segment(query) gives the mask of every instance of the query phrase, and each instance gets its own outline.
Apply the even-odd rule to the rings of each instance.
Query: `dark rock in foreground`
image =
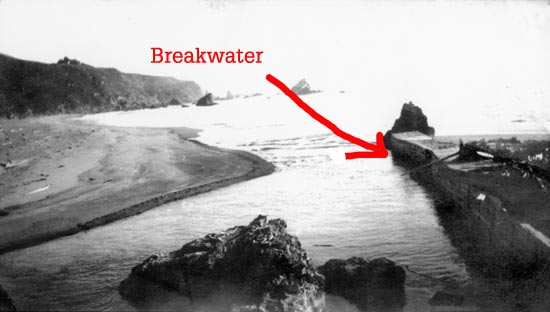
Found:
[[[207,301],[207,310],[224,311],[274,311],[278,312],[297,311],[322,312],[325,306],[325,292],[343,297],[366,311],[401,311],[405,303],[405,270],[388,259],[380,258],[369,261],[362,258],[351,258],[347,260],[332,260],[315,270],[297,238],[286,233],[286,223],[279,219],[268,220],[266,216],[259,216],[247,226],[239,226],[214,234],[210,234],[186,244],[179,250],[166,254],[153,255],[132,269],[131,275],[120,284],[119,291],[123,297],[138,308],[146,308],[150,301],[162,302],[171,301],[178,293],[181,303],[183,298],[200,306]]]
[[[198,100],[196,104],[198,106],[208,106],[217,105],[217,103],[213,101],[212,97],[212,93],[207,93],[207,94]]]
[[[194,300],[212,295],[218,292],[230,290],[232,301],[225,306],[226,311],[322,311],[324,307],[323,278],[311,264],[298,239],[286,232],[286,223],[279,219],[268,220],[266,216],[259,216],[247,226],[238,226],[216,234],[210,234],[186,244],[179,250],[170,253],[150,256],[141,264],[133,268],[130,276],[120,284],[119,290],[122,297],[139,307],[151,297],[161,292],[163,288],[173,290]]]
[[[394,123],[392,129],[387,132],[384,137],[385,145],[387,148],[391,148],[390,135],[393,133],[400,133],[405,132],[416,131],[420,132],[429,136],[434,136],[435,132],[434,128],[429,126],[427,121],[427,117],[423,113],[421,108],[415,105],[411,102],[403,104],[400,116]]]
[[[5,312],[3,311],[10,312],[17,311],[17,310],[13,301],[7,292],[0,285],[0,311]]]
[[[341,296],[354,303],[361,309],[367,311],[401,311],[405,304],[405,295],[404,284],[406,275],[404,269],[393,262],[385,258],[379,258],[369,261],[362,258],[355,257],[345,260],[336,259],[330,260],[318,269],[325,277],[325,289],[327,293]]]

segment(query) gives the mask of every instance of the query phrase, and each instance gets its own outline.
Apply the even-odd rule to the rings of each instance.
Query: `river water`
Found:
[[[153,253],[173,251],[192,239],[236,225],[247,224],[259,214],[286,219],[290,233],[297,235],[314,264],[319,265],[332,258],[365,257],[387,257],[417,273],[407,272],[407,311],[429,311],[434,309],[426,304],[435,291],[450,283],[466,286],[474,282],[469,269],[446,234],[431,195],[403,172],[407,170],[394,164],[392,158],[343,161],[343,152],[358,149],[327,131],[282,95],[273,95],[231,100],[212,107],[171,107],[159,109],[91,115],[84,118],[103,124],[124,126],[165,127],[185,126],[203,129],[198,139],[208,144],[251,151],[274,163],[278,170],[273,174],[161,206],[140,215],[74,235],[9,253],[0,256],[0,283],[12,294],[21,310],[134,310],[117,293],[118,284],[130,273],[131,268]],[[343,110],[339,103],[351,103],[353,95],[343,93],[321,94],[303,97],[313,106],[347,131],[372,141],[376,131],[390,128],[400,109],[381,109],[377,112]],[[330,297],[327,310],[337,311],[354,309],[341,299]],[[522,122],[519,132],[528,130]]]

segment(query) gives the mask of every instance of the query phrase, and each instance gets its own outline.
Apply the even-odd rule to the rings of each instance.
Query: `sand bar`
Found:
[[[161,204],[271,173],[274,168],[270,163],[250,153],[208,146],[192,139],[197,136],[197,130],[182,128],[125,128],[100,126],[75,120],[75,114],[13,120],[0,119],[0,253],[36,244],[98,226],[145,211]]]

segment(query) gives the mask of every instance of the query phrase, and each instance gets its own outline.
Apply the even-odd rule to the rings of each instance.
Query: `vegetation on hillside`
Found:
[[[61,59],[55,64],[48,64],[17,59],[0,53],[0,117],[24,117],[32,115],[38,115],[64,113],[90,113],[119,110],[127,110],[158,107],[196,101],[202,94],[201,89],[195,82],[178,80],[174,78],[123,73],[113,68],[96,68],[67,57]]]

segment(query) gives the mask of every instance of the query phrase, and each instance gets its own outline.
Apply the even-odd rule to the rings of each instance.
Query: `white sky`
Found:
[[[222,95],[228,90],[247,93],[274,91],[264,78],[268,72],[290,85],[305,76],[315,88],[359,90],[398,106],[408,98],[427,106],[445,103],[490,103],[494,105],[521,105],[527,102],[530,107],[550,107],[550,6],[548,2],[454,1],[253,1],[60,1],[2,0],[0,4],[0,52],[20,58],[51,63],[66,55],[94,66],[115,67],[123,71],[168,76],[197,81],[203,88]],[[152,46],[158,46],[167,50],[214,49],[226,50],[235,49],[264,51],[263,64],[150,64]]]

